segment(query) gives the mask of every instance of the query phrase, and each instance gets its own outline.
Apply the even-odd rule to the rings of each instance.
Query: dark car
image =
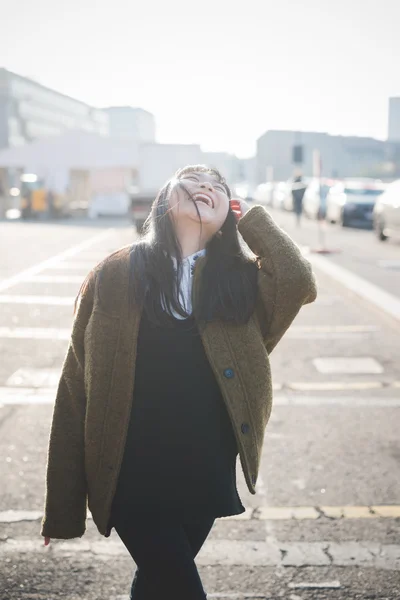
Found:
[[[380,196],[375,205],[374,210],[374,227],[378,237],[382,241],[386,240],[389,237],[395,237],[400,238],[400,180],[397,180],[389,185],[384,193]]]
[[[354,226],[366,226],[372,229],[374,207],[377,200],[385,190],[385,186],[380,181],[368,180],[345,180],[335,185],[331,188],[327,197],[326,210],[326,216],[327,220],[333,223],[340,223],[343,227]]]

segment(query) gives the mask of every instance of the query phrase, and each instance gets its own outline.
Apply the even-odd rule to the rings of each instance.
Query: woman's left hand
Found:
[[[231,207],[235,215],[237,221],[238,221],[247,213],[250,208],[249,204],[244,200],[239,198],[235,198],[237,199],[232,199],[230,202]]]

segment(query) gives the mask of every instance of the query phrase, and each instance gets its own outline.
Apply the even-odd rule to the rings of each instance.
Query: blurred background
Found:
[[[152,2],[132,4],[121,0],[99,7],[91,0],[70,2],[67,9],[43,0],[34,7],[23,0],[7,4],[0,46],[0,170],[1,213],[3,217],[69,216],[79,209],[93,217],[106,214],[123,215],[129,211],[131,196],[148,202],[168,177],[184,163],[208,163],[221,169],[238,194],[284,208],[291,208],[285,184],[296,174],[302,174],[318,193],[312,178],[328,178],[327,185],[352,179],[346,189],[357,189],[353,204],[366,199],[368,206],[366,219],[371,221],[371,207],[379,192],[374,190],[376,179],[385,184],[400,178],[400,86],[397,70],[400,43],[393,25],[400,11],[390,0],[360,2],[306,0],[299,6],[288,1],[264,3],[251,0],[243,7],[207,0],[191,12],[182,0],[175,0],[161,7]],[[309,217],[317,211],[315,206],[305,209]]]

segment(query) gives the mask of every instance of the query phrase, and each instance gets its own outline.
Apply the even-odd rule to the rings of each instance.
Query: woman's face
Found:
[[[199,172],[189,172],[182,175],[179,179],[172,182],[172,188],[169,199],[169,203],[172,215],[175,222],[193,221],[200,224],[199,216],[196,210],[196,205],[201,218],[202,227],[207,230],[209,234],[214,234],[220,230],[226,219],[229,208],[229,200],[227,192],[223,184],[218,181],[212,174]],[[180,185],[180,182],[187,189],[191,196],[191,198]]]

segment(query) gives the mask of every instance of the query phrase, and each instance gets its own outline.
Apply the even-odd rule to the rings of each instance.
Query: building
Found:
[[[372,176],[388,173],[393,170],[399,159],[400,144],[378,140],[366,137],[357,137],[333,136],[326,133],[285,131],[269,130],[257,140],[257,183],[264,183],[268,178],[266,173],[273,173],[273,180],[286,180],[292,177],[295,169],[300,168],[304,176],[312,176],[314,172],[314,150],[319,150],[321,158],[323,175],[334,178]],[[302,146],[302,165],[293,164],[293,146]]]
[[[155,122],[154,115],[147,111],[141,108],[134,108],[129,106],[108,107],[105,110],[109,117],[109,133],[111,137],[122,139],[127,139],[139,142],[150,143],[155,142]]]
[[[109,118],[106,112],[100,109],[94,108],[86,104],[5,69],[0,67],[0,148],[15,147],[45,137],[62,134],[67,130],[80,130],[105,135],[109,133]]]
[[[393,97],[389,99],[389,111],[388,134],[388,141],[400,142],[400,97]]]

